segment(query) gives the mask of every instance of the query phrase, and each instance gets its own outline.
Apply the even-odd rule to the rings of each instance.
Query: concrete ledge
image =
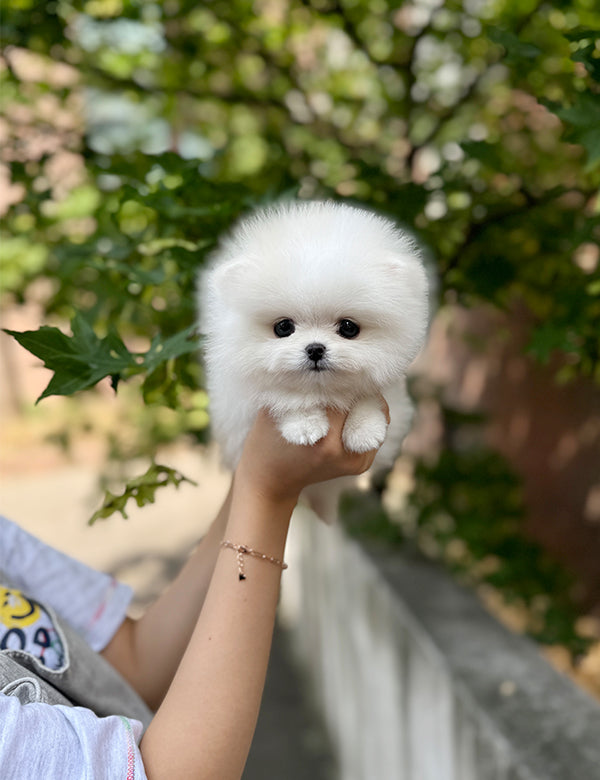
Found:
[[[455,584],[444,571],[421,559],[371,544],[361,545],[347,538],[340,528],[328,528],[308,517],[298,517],[287,554],[290,564],[282,597],[282,614],[295,631],[295,647],[308,672],[336,748],[342,780],[600,780],[600,706],[547,664],[531,641],[508,632],[485,611],[474,595]]]

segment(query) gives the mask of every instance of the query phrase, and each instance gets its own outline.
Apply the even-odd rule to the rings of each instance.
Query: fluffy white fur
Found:
[[[235,468],[248,432],[259,409],[265,407],[273,414],[285,439],[298,444],[312,444],[327,434],[326,406],[350,411],[342,436],[347,449],[364,452],[384,443],[377,457],[375,466],[390,466],[410,425],[412,410],[405,386],[406,371],[424,344],[428,320],[428,284],[419,249],[413,240],[391,221],[363,209],[330,202],[291,202],[260,211],[239,222],[222,244],[201,278],[199,297],[201,329],[205,336],[205,361],[213,430],[227,465]],[[340,321],[348,319],[361,327],[356,338],[343,338],[338,332]],[[292,321],[295,329],[289,336],[277,337],[273,326],[284,318]],[[317,365],[307,354],[307,345],[320,344],[325,350]],[[390,406],[391,424],[388,428],[376,394],[382,393]],[[329,489],[336,502],[340,490]],[[331,503],[322,513],[332,514]]]

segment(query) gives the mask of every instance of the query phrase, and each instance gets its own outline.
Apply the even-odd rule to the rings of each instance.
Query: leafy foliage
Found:
[[[163,363],[196,350],[197,342],[190,339],[194,326],[163,341],[156,336],[147,352],[137,354],[130,352],[117,333],[112,328],[104,338],[99,338],[82,314],[77,312],[72,321],[72,336],[66,336],[57,328],[44,326],[36,331],[19,332],[5,331],[32,353],[44,361],[44,366],[55,372],[47,387],[39,397],[38,401],[50,395],[70,395],[93,386],[106,377],[110,377],[112,386],[116,391],[119,379],[144,372],[151,376]]]
[[[4,160],[11,165],[12,182],[24,192],[7,214],[8,245],[2,262],[13,294],[23,296],[30,281],[42,275],[54,281],[46,310],[70,317],[83,309],[92,325],[170,336],[192,324],[194,276],[220,234],[242,210],[292,189],[306,195],[358,198],[414,226],[437,259],[445,291],[468,303],[483,298],[506,308],[517,297],[524,300],[537,318],[529,351],[541,360],[557,349],[569,355],[563,379],[581,373],[598,376],[600,300],[598,256],[592,253],[600,235],[597,195],[600,174],[599,15],[589,0],[553,4],[504,0],[491,7],[452,1],[436,7],[389,3],[285,1],[279,4],[216,1],[201,7],[187,0],[150,5],[132,0],[60,1],[48,4],[22,0],[4,11],[4,100],[10,122]],[[74,165],[66,180],[59,175],[65,153]],[[578,259],[587,247],[589,259],[582,269]]]
[[[129,481],[122,494],[116,495],[107,489],[101,507],[92,516],[89,521],[90,526],[99,519],[104,519],[116,512],[120,512],[123,518],[127,520],[126,505],[130,499],[134,499],[138,507],[142,507],[155,501],[155,495],[157,490],[168,485],[173,485],[178,488],[183,481],[193,485],[197,484],[174,469],[153,462],[145,473]]]
[[[49,3],[21,0],[4,9],[2,69],[5,132],[0,171],[10,182],[0,246],[3,298],[21,302],[35,293],[48,321],[71,322],[72,337],[46,325],[36,333],[12,334],[55,372],[44,395],[79,391],[110,375],[117,382],[140,376],[144,403],[180,409],[203,382],[189,334],[194,320],[195,278],[221,233],[245,210],[291,191],[303,197],[353,198],[390,214],[416,230],[438,265],[442,297],[469,305],[485,300],[508,310],[516,300],[526,303],[534,318],[528,352],[545,362],[557,351],[564,355],[561,380],[583,375],[600,378],[600,205],[599,39],[600,15],[593,0],[500,0],[492,5],[451,0],[442,4],[360,0],[281,0],[144,3],[137,0],[58,0]]]

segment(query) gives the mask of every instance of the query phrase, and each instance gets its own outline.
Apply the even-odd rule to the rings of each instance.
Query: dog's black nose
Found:
[[[326,352],[326,348],[323,344],[314,342],[310,344],[305,347],[305,351],[308,355],[309,359],[315,362],[315,364],[323,358]]]

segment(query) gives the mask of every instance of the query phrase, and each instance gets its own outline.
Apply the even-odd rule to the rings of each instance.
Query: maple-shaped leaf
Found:
[[[72,336],[66,335],[56,327],[44,326],[35,331],[18,332],[6,329],[5,332],[12,336],[25,348],[43,361],[45,367],[55,373],[35,403],[50,395],[71,395],[81,390],[88,389],[106,377],[110,377],[115,391],[120,380],[141,373],[151,373],[163,363],[197,349],[197,340],[193,338],[194,325],[164,340],[160,335],[155,337],[147,353],[131,353],[116,331],[112,328],[104,338],[98,337],[89,323],[81,313],[77,313],[71,323]]]
[[[91,326],[81,314],[77,313],[71,322],[72,336],[66,335],[56,327],[44,326],[35,331],[16,332],[9,330],[4,331],[12,336],[25,348],[43,361],[45,367],[55,372],[49,383],[35,403],[50,395],[69,395],[92,386],[107,376],[111,376],[114,386],[124,371],[138,369],[138,364],[117,333],[113,329],[103,338],[98,337]]]

